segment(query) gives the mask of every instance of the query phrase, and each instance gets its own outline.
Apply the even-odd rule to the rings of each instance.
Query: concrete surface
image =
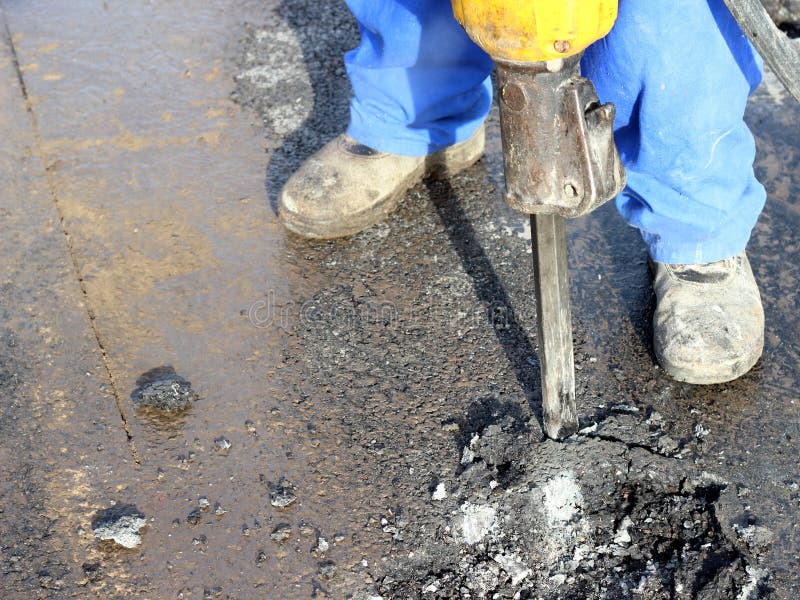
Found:
[[[283,233],[273,211],[278,189],[303,158],[345,127],[348,89],[340,55],[358,36],[343,4],[296,1],[1,1],[4,40],[0,49],[2,276],[0,343],[0,589],[4,598],[141,598],[477,597],[629,597],[639,584],[638,597],[790,598],[800,592],[798,341],[798,184],[800,111],[769,77],[752,101],[747,117],[759,140],[758,173],[771,197],[750,244],[751,261],[761,284],[768,321],[765,356],[752,373],[726,386],[697,387],[669,381],[652,363],[648,326],[652,304],[644,247],[609,207],[571,224],[572,289],[581,418],[588,431],[562,452],[541,440],[529,235],[522,218],[503,206],[497,120],[491,115],[487,158],[454,180],[415,187],[398,213],[368,232],[337,242],[309,243]],[[176,373],[197,395],[188,409],[170,414],[140,406],[137,392],[153,373]],[[114,510],[146,521],[140,545],[129,550],[94,538],[93,529]],[[526,523],[558,537],[525,537]],[[526,510],[510,499],[531,492]],[[571,565],[576,551],[598,558]],[[610,554],[600,548],[600,535],[610,537]],[[652,504],[651,526],[639,519]]]

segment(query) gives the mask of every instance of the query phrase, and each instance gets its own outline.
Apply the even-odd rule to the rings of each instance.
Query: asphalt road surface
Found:
[[[450,181],[423,183],[409,191],[398,213],[363,234],[332,242],[306,242],[283,231],[274,212],[279,187],[304,158],[345,128],[349,90],[340,54],[357,43],[357,30],[342,2],[275,1],[0,1],[3,35],[0,47],[0,256],[0,594],[4,598],[675,598],[795,598],[800,590],[800,305],[799,188],[800,110],[768,74],[746,114],[758,140],[757,172],[770,197],[748,248],[767,312],[766,353],[753,371],[731,384],[703,387],[672,382],[653,363],[649,325],[653,304],[645,247],[609,206],[570,224],[571,281],[581,433],[562,445],[542,440],[529,228],[502,201],[502,162],[496,113],[490,115],[486,158]]]

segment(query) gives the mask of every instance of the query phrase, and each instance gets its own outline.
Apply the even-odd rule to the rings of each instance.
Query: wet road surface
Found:
[[[800,591],[798,344],[798,186],[800,111],[770,78],[754,97],[747,116],[759,139],[758,174],[770,197],[751,243],[750,254],[768,314],[765,356],[752,373],[729,385],[700,387],[671,382],[652,363],[648,325],[653,305],[644,246],[609,206],[570,225],[571,276],[580,411],[584,424],[606,434],[577,442],[568,459],[540,441],[532,276],[525,219],[503,206],[497,116],[490,117],[487,157],[448,182],[428,182],[413,189],[396,215],[365,233],[335,242],[309,243],[282,232],[273,210],[280,185],[308,154],[345,127],[348,89],[340,55],[358,40],[354,25],[340,3],[271,2],[2,2],[4,41],[0,50],[2,153],[0,204],[3,261],[0,338],[0,557],[3,597],[303,598],[388,597],[461,597],[437,551],[464,557],[464,569],[492,573],[489,553],[512,539],[492,534],[473,548],[456,533],[466,510],[515,514],[499,495],[565,481],[601,498],[603,464],[643,465],[636,447],[652,449],[654,469],[682,476],[647,489],[647,465],[610,487],[613,493],[634,489],[654,504],[667,506],[674,489],[706,471],[729,483],[708,485],[716,494],[679,491],[680,507],[707,532],[674,534],[687,568],[652,558],[671,583],[642,597],[687,597],[718,584],[721,597],[738,597],[752,580],[752,596],[788,598]],[[146,518],[141,545],[130,550],[93,538],[93,519],[115,505],[135,506]],[[187,409],[168,413],[142,406],[142,390],[155,374],[172,373],[195,392]],[[552,598],[584,593],[557,566],[543,563],[521,583],[497,583],[506,592],[532,581]],[[623,535],[621,512],[640,513],[634,505],[598,507],[597,524],[609,517],[609,536]],[[512,437],[499,439],[519,452],[502,460],[490,456],[495,424]],[[480,499],[472,465],[485,467],[498,493]],[[768,532],[763,548],[739,541],[734,526]],[[641,578],[647,561],[627,555],[614,564]],[[625,597],[621,582],[614,580],[607,597]],[[561,459],[577,473],[550,472]],[[478,434],[473,462],[463,456]],[[432,499],[440,484],[448,497]]]

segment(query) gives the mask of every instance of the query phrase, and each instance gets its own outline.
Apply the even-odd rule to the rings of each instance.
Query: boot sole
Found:
[[[285,227],[291,231],[303,237],[313,239],[333,239],[350,236],[360,232],[381,221],[397,208],[408,190],[426,178],[443,179],[459,173],[475,164],[483,155],[485,135],[483,126],[469,140],[442,150],[432,155],[401,182],[393,193],[385,197],[368,209],[354,215],[350,215],[346,224],[339,221],[329,222],[309,221],[281,207],[279,211],[279,215]],[[480,150],[475,152],[476,146]]]

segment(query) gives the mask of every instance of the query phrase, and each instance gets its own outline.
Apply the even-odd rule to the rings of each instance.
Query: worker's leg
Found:
[[[349,133],[353,138],[370,147],[384,152],[414,156],[425,155],[469,138],[487,116],[491,102],[491,59],[471,41],[454,17],[449,0],[346,0],[358,22],[361,33],[360,46],[345,55],[345,64],[355,94],[351,102]]]
[[[455,173],[471,165],[482,155],[484,142],[482,124],[491,104],[491,59],[470,40],[454,18],[449,0],[346,0],[359,23],[362,41],[344,60],[354,91],[348,132],[328,144],[308,160],[288,181],[280,197],[280,214],[285,226],[301,235],[326,238],[348,235],[368,227],[381,219],[398,205],[406,190],[431,172]]]
[[[617,104],[616,140],[628,172],[628,186],[616,203],[623,217],[641,231],[655,265],[656,310],[654,317],[654,351],[663,368],[674,378],[695,383],[715,383],[734,379],[751,368],[763,350],[764,317],[758,290],[744,251],[766,196],[753,171],[754,139],[742,119],[748,95],[761,79],[760,61],[721,0],[675,0],[666,3],[647,0],[621,0],[619,18],[609,36],[586,51],[583,64],[585,73],[594,79],[600,98]]]
[[[647,0],[621,0],[618,21],[609,35],[586,51],[583,62],[584,73],[594,80],[601,100],[617,104],[617,143],[628,172],[628,187],[616,202],[621,214],[630,224],[640,229],[654,260],[667,263],[705,263],[730,257],[743,250],[765,201],[765,191],[752,172],[755,149],[753,137],[742,118],[748,96],[761,80],[760,61],[721,0],[674,0],[666,3]]]

